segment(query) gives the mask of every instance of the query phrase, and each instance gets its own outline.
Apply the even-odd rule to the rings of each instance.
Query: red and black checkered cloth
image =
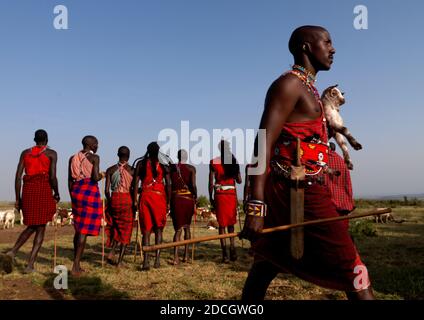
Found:
[[[329,154],[328,165],[333,171],[337,171],[341,172],[339,176],[333,175],[327,175],[326,182],[328,187],[330,191],[332,200],[335,205],[338,212],[346,214],[352,211],[355,207],[353,197],[352,187],[350,175],[349,171],[346,166],[344,159],[334,151],[329,150]]]
[[[54,200],[48,174],[38,174],[34,175],[25,175],[23,179],[22,202],[22,211],[25,225],[29,226],[38,225],[44,225],[51,221],[56,210],[56,201]]]
[[[107,245],[109,248],[112,244],[112,239],[122,244],[128,244],[130,243],[133,227],[133,222],[134,218],[132,206],[132,199],[130,193],[113,192],[110,203],[108,205],[108,209],[106,213],[106,219],[107,225],[105,229],[107,236]]]
[[[103,208],[99,190],[98,183],[91,180],[91,177],[74,182],[71,192],[73,217],[75,231],[78,233],[93,236],[97,236],[100,231],[102,215],[103,215]]]

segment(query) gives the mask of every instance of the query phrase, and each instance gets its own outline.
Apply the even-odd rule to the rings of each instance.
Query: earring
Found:
[[[303,45],[302,48],[305,52],[306,49],[306,45]]]

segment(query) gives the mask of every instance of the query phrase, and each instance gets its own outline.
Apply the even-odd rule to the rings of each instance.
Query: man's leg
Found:
[[[230,238],[230,259],[231,261],[235,261],[237,260],[237,256],[235,246],[235,237],[231,237],[233,238]],[[234,233],[234,225],[230,226],[228,226],[228,233]]]
[[[108,255],[107,260],[108,263],[113,264],[114,262],[115,255],[115,251],[117,244],[118,244],[116,240],[112,240],[112,246],[111,250]]]
[[[118,260],[117,265],[118,266],[123,260],[125,253],[127,245],[121,244],[120,247],[120,251]]]
[[[13,258],[15,257],[15,256],[19,250],[26,242],[29,238],[36,230],[36,226],[28,226],[20,235],[15,244],[13,248],[9,251],[6,254]]]
[[[142,271],[146,271],[150,269],[149,262],[149,253],[144,251],[143,256],[144,256],[143,260]],[[150,232],[145,232],[144,234],[143,232],[143,236],[142,243],[143,241],[143,246],[149,246],[150,244]]]
[[[350,300],[375,300],[375,297],[373,293],[372,287],[367,288],[367,289],[356,292],[346,292],[347,298]]]
[[[74,237],[74,248],[75,252],[74,253],[74,261],[72,269],[72,273],[76,274],[74,275],[79,275],[83,270],[80,266],[80,261],[82,257],[85,248],[87,236],[83,234],[77,233],[76,233]]]
[[[155,244],[157,245],[162,243],[162,236],[163,232],[162,228],[157,228],[155,231]],[[157,250],[156,253],[156,257],[154,265],[154,268],[159,268],[160,266],[160,250]]]
[[[220,239],[221,246],[222,252],[222,262],[224,263],[228,263],[228,257],[226,249],[226,240],[224,239]],[[221,227],[220,225],[219,230],[219,234],[225,234],[225,227]]]
[[[34,270],[34,264],[39,251],[42,245],[44,238],[46,226],[45,225],[41,225],[36,227],[36,234],[34,238],[32,251],[31,252],[27,268],[24,270],[27,272],[33,272]]]
[[[190,225],[184,227],[184,240],[192,239],[191,238]],[[188,260],[188,252],[189,246],[187,245],[185,246],[183,262],[187,262]]]
[[[180,261],[179,262],[178,248],[176,245],[174,248],[174,259],[173,263],[174,265],[178,265]],[[182,227],[175,232],[173,240],[175,242],[180,241],[182,231]]]
[[[242,301],[248,303],[252,303],[264,300],[267,290],[270,284],[275,277],[278,273],[278,269],[270,263],[266,261],[255,261],[252,266],[250,270],[243,289],[242,296]]]

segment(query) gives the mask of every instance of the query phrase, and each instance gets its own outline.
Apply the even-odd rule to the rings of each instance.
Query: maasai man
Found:
[[[173,241],[180,241],[183,228],[184,230],[184,239],[186,240],[191,238],[190,227],[192,217],[194,213],[197,196],[196,175],[196,171],[195,167],[186,163],[188,156],[186,150],[178,150],[178,158],[179,162],[171,167],[171,184],[172,188],[171,205],[171,209],[170,213],[173,223],[175,233]],[[174,265],[179,264],[178,247],[175,247],[174,252]],[[188,244],[185,247],[183,262],[188,261]]]
[[[140,181],[141,181],[141,193],[139,197],[139,213],[140,225],[143,237],[143,246],[150,246],[150,237],[152,230],[155,234],[155,244],[162,244],[162,234],[166,223],[167,213],[169,209],[171,189],[169,167],[160,163],[158,156],[160,147],[155,141],[148,145],[146,154],[140,162],[136,166],[133,190],[134,190],[134,199],[137,199],[137,195]],[[150,270],[149,257],[149,252],[144,252],[142,271]],[[156,250],[155,268],[160,268],[160,250]]]
[[[131,192],[134,170],[128,163],[130,155],[129,147],[123,146],[118,149],[118,154],[119,160],[117,164],[112,166],[107,169],[106,174],[105,194],[107,200],[108,208],[106,215],[107,226],[105,230],[108,236],[107,247],[112,247],[107,260],[108,262],[117,266],[122,262],[126,247],[130,243],[133,226],[134,217],[132,193]],[[114,258],[115,248],[119,243],[120,249],[119,258],[115,264]]]
[[[47,222],[51,221],[56,210],[56,204],[60,199],[56,174],[57,152],[47,147],[48,137],[46,130],[36,130],[34,140],[36,145],[29,149],[24,150],[21,154],[16,173],[15,182],[15,190],[16,198],[15,207],[18,211],[22,209],[24,219],[24,223],[27,227],[20,235],[15,245],[7,254],[13,259],[16,254],[21,247],[35,231],[35,236],[31,253],[25,273],[34,272],[34,263],[43,242]],[[24,171],[22,194],[21,197],[21,182]]]
[[[312,220],[339,216],[328,188],[323,185],[322,169],[321,165],[325,165],[325,150],[323,146],[328,146],[325,120],[320,97],[314,85],[315,78],[318,71],[330,69],[335,51],[329,34],[323,27],[303,26],[294,31],[289,42],[289,48],[294,57],[295,64],[292,70],[278,78],[270,87],[265,102],[265,108],[259,128],[266,129],[266,169],[263,174],[254,176],[252,182],[252,198],[248,203],[249,208],[244,228],[241,235],[254,241],[255,258],[244,287],[242,299],[246,301],[263,300],[270,283],[279,271],[288,271],[304,279],[325,287],[346,291],[348,298],[365,299],[373,299],[368,273],[360,258],[348,232],[347,224],[341,221],[304,228],[304,252],[301,259],[292,259],[289,248],[290,232],[273,233],[263,236],[258,234],[264,226],[269,227],[287,224],[290,220],[290,166],[294,164],[294,158],[296,147],[296,137],[307,143],[300,144],[303,152],[301,162],[306,168],[306,182],[304,186],[304,220]],[[313,150],[322,149],[322,153],[314,154]]]
[[[233,233],[237,218],[237,210],[238,204],[236,188],[236,181],[239,185],[241,182],[241,177],[239,165],[231,152],[228,141],[221,140],[219,147],[221,155],[211,160],[209,168],[209,195],[210,201],[214,208],[219,226],[219,234],[225,234],[225,229],[226,227],[229,233]],[[235,247],[235,238],[230,238],[230,260],[234,262],[237,258]],[[228,256],[226,248],[226,240],[221,238],[222,260],[223,264],[228,262]]]
[[[73,243],[74,245],[74,261],[71,273],[74,276],[80,276],[84,271],[79,264],[86,244],[87,236],[97,236],[100,231],[101,223],[103,212],[102,202],[98,185],[98,182],[105,177],[105,173],[99,171],[100,159],[96,153],[98,148],[98,141],[96,137],[92,136],[85,136],[82,140],[83,149],[70,158],[68,170],[68,186],[72,202],[72,209],[75,234]]]

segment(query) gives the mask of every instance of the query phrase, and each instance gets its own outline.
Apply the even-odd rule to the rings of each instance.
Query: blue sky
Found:
[[[81,138],[88,133],[99,137],[102,170],[114,163],[117,147],[127,145],[132,151],[133,158],[144,154],[147,143],[157,139],[159,131],[168,127],[179,131],[181,120],[190,120],[190,129],[254,129],[258,127],[266,91],[271,82],[293,63],[286,44],[293,29],[304,24],[322,25],[330,31],[337,52],[332,70],[318,74],[317,85],[320,91],[337,82],[346,94],[347,104],[341,108],[345,123],[365,149],[351,152],[355,168],[352,174],[355,196],[419,193],[423,192],[421,163],[424,157],[421,140],[423,118],[422,85],[424,44],[420,30],[424,5],[423,1],[276,1],[172,0],[49,1],[0,0],[0,93],[2,152],[0,199],[14,200],[13,186],[15,170],[20,152],[31,145],[34,131],[42,127],[49,132],[49,145],[59,153],[58,174],[62,198],[68,199],[66,184],[67,159],[80,148]],[[368,7],[369,30],[355,30],[353,9],[358,3]],[[68,8],[69,30],[56,30],[53,26],[55,5],[64,5]],[[207,166],[198,166],[198,184],[200,193],[207,193]]]

